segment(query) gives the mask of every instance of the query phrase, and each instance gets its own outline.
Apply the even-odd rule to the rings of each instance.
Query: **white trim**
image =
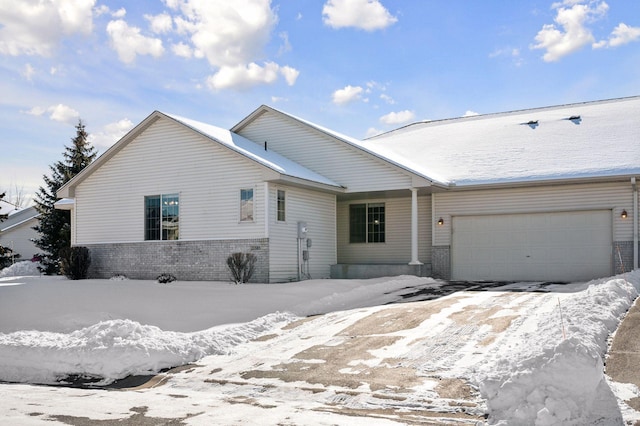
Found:
[[[411,207],[411,260],[409,265],[420,265],[423,263],[419,261],[418,242],[418,189],[414,187],[410,188],[412,194]]]
[[[264,234],[265,238],[269,238],[269,199],[270,197],[269,182],[264,181],[264,186]]]

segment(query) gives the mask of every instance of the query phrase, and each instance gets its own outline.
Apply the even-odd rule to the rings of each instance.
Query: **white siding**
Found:
[[[613,213],[613,241],[631,241],[633,237],[633,222],[631,218],[633,207],[633,198],[631,184],[627,182],[614,183],[567,185],[536,187],[451,192],[434,194],[435,211],[433,218],[435,223],[441,216],[444,220],[444,226],[435,225],[434,246],[451,245],[451,217],[459,215],[482,215],[493,214],[558,212],[562,211],[612,209]],[[627,210],[629,216],[626,220],[619,217],[623,209]]]
[[[309,250],[310,255],[309,264],[311,279],[328,278],[330,274],[330,266],[336,263],[336,204],[335,195],[280,185],[270,185],[269,213],[270,267],[270,281],[275,282],[289,281],[297,278],[297,221],[306,221],[308,228],[308,236],[312,241],[312,246]],[[285,222],[277,222],[276,207],[276,193],[278,189],[285,190],[286,195]]]
[[[39,238],[39,234],[35,230],[31,229],[38,224],[37,219],[33,219],[0,233],[0,245],[7,247],[13,250],[14,255],[18,254],[21,256],[19,260],[30,260],[34,254],[41,252],[30,240],[32,239]]]
[[[150,195],[180,193],[180,210],[179,215],[181,240],[195,240],[233,238],[261,238],[265,236],[263,200],[264,186],[261,182],[262,167],[167,119],[160,119],[143,132],[78,186],[76,190],[75,221],[75,244],[113,242],[131,242],[144,240],[144,197]],[[255,221],[251,223],[239,223],[240,188],[254,188]]]
[[[348,192],[371,191],[397,189],[405,189],[411,187],[411,177],[380,160],[344,143],[294,121],[286,119],[275,113],[265,112],[246,127],[239,131],[241,135],[258,143],[267,142],[269,148],[290,159],[342,185],[347,187]]]
[[[411,196],[404,198],[373,199],[338,202],[338,231],[337,235],[338,247],[338,263],[345,264],[408,264],[411,260]],[[353,244],[349,243],[349,205],[363,203],[378,203],[385,202],[385,243],[365,243]],[[420,261],[427,264],[431,263],[431,196],[419,196],[418,201],[418,233],[419,237],[418,252]]]

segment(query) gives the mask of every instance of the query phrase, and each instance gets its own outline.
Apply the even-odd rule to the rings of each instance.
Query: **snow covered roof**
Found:
[[[310,170],[295,162],[273,151],[269,150],[264,147],[231,131],[208,124],[185,118],[175,115],[163,113],[163,114],[236,152],[257,162],[281,174],[306,181],[313,182],[334,187],[337,189],[342,187],[340,185],[325,177],[315,172]]]
[[[448,184],[467,185],[635,175],[640,173],[640,96],[634,97],[557,106],[444,120],[417,123],[362,141],[363,146],[404,165],[420,174]]]
[[[10,215],[14,213],[18,210],[19,210],[18,207],[13,204],[3,200],[0,200],[0,215]]]
[[[39,214],[35,207],[28,207],[23,209],[17,210],[12,214],[5,220],[0,223],[0,232],[6,231],[14,227],[22,224],[30,220],[39,216]]]

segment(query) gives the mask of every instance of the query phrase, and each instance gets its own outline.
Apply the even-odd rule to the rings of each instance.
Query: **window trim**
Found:
[[[256,210],[255,201],[255,188],[251,187],[244,188],[240,188],[239,197],[239,223],[251,223],[255,222],[255,214]],[[243,196],[245,192],[250,192],[251,196],[250,200],[252,205],[251,204],[251,209],[250,214],[246,218],[242,215],[244,214],[243,203],[244,199]]]

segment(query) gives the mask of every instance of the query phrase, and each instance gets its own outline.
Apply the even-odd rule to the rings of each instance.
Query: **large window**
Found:
[[[165,195],[145,196],[145,240],[178,240],[179,236],[179,194],[167,194]]]
[[[240,194],[240,220],[241,222],[254,220],[254,193],[253,189],[241,189]]]
[[[277,189],[277,194],[276,209],[277,217],[277,221],[283,222],[286,220],[285,203],[285,199],[286,195],[284,190]]]
[[[366,204],[354,204],[350,205],[349,213],[350,229],[349,233],[350,237],[350,243],[385,243],[385,207],[384,203],[372,203]]]

